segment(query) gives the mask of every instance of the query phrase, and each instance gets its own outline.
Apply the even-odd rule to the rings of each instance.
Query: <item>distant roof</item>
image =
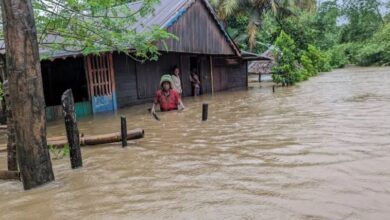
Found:
[[[256,59],[258,60],[253,59],[252,58],[253,62],[250,62],[248,66],[248,72],[250,73],[254,73],[259,74],[259,73],[263,74],[270,73],[271,71],[272,66],[275,62],[275,60],[273,56],[273,52],[274,48],[271,46],[268,50],[261,54],[260,57],[264,57],[268,59]]]
[[[173,25],[196,1],[203,1],[211,14],[217,25],[220,30],[225,37],[229,44],[239,57],[241,55],[240,50],[228,34],[221,23],[218,20],[216,14],[211,6],[207,0],[160,0],[160,2],[154,6],[154,12],[149,14],[144,17],[139,17],[136,23],[129,28],[136,30],[137,32],[141,32],[146,31],[150,29],[155,26],[158,26],[162,28],[167,28]],[[47,48],[40,47],[40,53],[46,56],[50,53],[49,57],[54,59],[64,57],[81,55],[81,52],[75,51],[52,51]],[[141,7],[142,7],[143,1],[138,1],[127,4],[129,10],[136,11]],[[46,42],[52,43],[57,41],[61,39],[61,37],[51,35],[47,37]],[[5,53],[5,48],[4,41],[0,41],[0,53]]]
[[[243,51],[241,52],[243,59],[247,60],[260,61],[260,60],[265,61],[272,61],[272,58],[269,57],[265,55],[261,54],[262,55],[254,53],[245,51]]]

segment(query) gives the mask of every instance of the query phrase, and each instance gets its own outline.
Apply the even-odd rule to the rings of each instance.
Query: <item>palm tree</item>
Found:
[[[261,18],[263,14],[267,11],[272,11],[276,18],[280,19],[293,14],[294,9],[299,8],[308,11],[314,11],[316,7],[317,0],[210,0],[210,2],[215,8],[217,12],[218,17],[226,26],[228,17],[236,13],[242,13],[247,14],[250,20],[249,20],[247,28],[246,36],[250,52],[252,51],[257,42],[256,35],[258,29],[261,25]]]

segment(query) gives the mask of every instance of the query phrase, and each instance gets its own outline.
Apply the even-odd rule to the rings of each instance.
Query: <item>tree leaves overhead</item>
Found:
[[[158,0],[144,0],[143,2],[132,3],[128,0],[33,0],[34,11],[40,47],[45,49],[46,52],[43,58],[48,57],[60,51],[73,52],[78,52],[86,54],[97,53],[103,51],[121,51],[129,54],[129,48],[132,48],[138,58],[142,60],[151,59],[156,60],[159,54],[156,46],[156,42],[163,41],[167,39],[177,37],[158,27],[142,28],[142,24],[139,24],[137,30],[135,27],[139,18],[147,16],[153,13],[153,9]]]

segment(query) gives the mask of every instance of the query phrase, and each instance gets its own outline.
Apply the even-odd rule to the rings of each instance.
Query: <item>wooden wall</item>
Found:
[[[173,53],[169,53],[161,56],[158,61],[148,61],[142,64],[137,62],[136,67],[137,81],[138,99],[149,99],[154,97],[158,88],[159,90],[160,84],[160,79],[162,75],[167,74],[172,74],[174,66],[180,66],[180,55]]]
[[[205,55],[170,53],[162,55],[158,61],[150,61],[143,63],[136,62],[125,54],[114,54],[114,67],[115,71],[117,102],[119,107],[123,107],[152,101],[156,91],[159,87],[160,77],[164,74],[170,74],[172,71],[172,67],[176,65],[180,67],[183,92],[183,97],[192,95],[192,88],[189,80],[190,72],[190,58],[197,58],[200,65],[199,73],[202,85],[202,94],[208,94],[212,92],[211,73],[211,63],[210,56]],[[213,67],[214,91],[220,91],[239,88],[247,88],[247,73],[246,62],[236,59],[212,58]]]
[[[131,104],[132,103],[136,103],[138,99],[136,81],[137,83],[136,69],[136,65],[135,61],[131,59],[127,56],[123,54],[115,53],[113,54],[114,72],[116,86],[116,90],[117,101],[118,107],[123,107]]]
[[[190,58],[191,56],[187,54],[183,54],[180,56],[180,60],[181,78],[182,82],[183,96],[191,96],[192,94],[192,85],[190,81]]]
[[[174,66],[178,66],[181,70],[182,87],[184,91],[184,96],[188,96],[191,95],[191,85],[189,81],[189,56],[175,53],[163,54],[158,61],[148,61],[144,63],[140,63],[135,61],[127,55],[115,53],[114,56],[114,64],[116,84],[117,92],[116,91],[118,106],[121,107],[128,106],[151,101],[160,85],[160,79],[163,74],[171,74]]]
[[[216,92],[226,90],[241,88],[247,88],[247,62],[236,59],[217,58],[213,58],[213,69],[214,91]]]
[[[215,21],[210,14],[210,13],[202,1],[198,0],[185,12],[183,16],[179,18],[177,22],[170,27],[168,27],[168,31],[176,35],[179,39],[178,41],[174,40],[169,40],[166,42],[170,51],[187,53],[208,54],[230,55],[234,55],[235,53],[222,32],[217,25]],[[165,50],[161,44],[160,49]]]

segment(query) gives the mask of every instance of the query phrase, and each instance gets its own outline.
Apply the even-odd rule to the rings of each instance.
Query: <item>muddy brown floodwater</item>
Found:
[[[83,148],[84,168],[72,172],[69,159],[53,160],[56,182],[37,189],[25,192],[19,182],[0,182],[0,219],[236,219],[390,219],[390,68],[348,68],[320,75],[293,87],[277,89],[274,94],[269,87],[253,84],[248,91],[228,92],[196,99],[186,99],[187,110],[180,113],[176,112],[160,114],[161,122],[156,121],[146,113],[147,105],[138,106],[120,110],[116,115],[110,114],[81,119],[79,126],[84,134],[97,134],[119,131],[121,114],[128,117],[128,128],[145,128],[146,137],[130,144],[128,148],[122,149],[119,143],[94,147]],[[49,136],[64,135],[63,121],[49,123]],[[201,123],[201,105],[204,101],[209,103],[209,122]],[[5,169],[5,154],[0,154],[0,168]]]

